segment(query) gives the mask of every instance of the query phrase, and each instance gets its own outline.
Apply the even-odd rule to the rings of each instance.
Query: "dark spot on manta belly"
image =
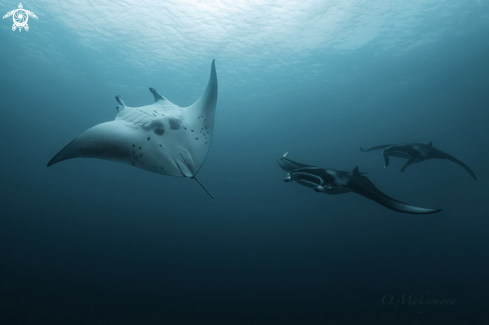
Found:
[[[197,140],[198,140],[198,138],[194,138]]]
[[[139,147],[139,149],[140,151],[142,147]]]
[[[150,139],[150,137],[147,137],[147,141],[151,140]]]
[[[180,128],[181,122],[182,121],[178,118],[169,118],[169,123],[170,127],[172,130],[176,130]]]
[[[164,134],[165,131],[163,122],[160,120],[153,120],[149,126],[149,129],[153,130],[153,131],[155,134],[160,136]],[[148,139],[149,141],[149,136]]]

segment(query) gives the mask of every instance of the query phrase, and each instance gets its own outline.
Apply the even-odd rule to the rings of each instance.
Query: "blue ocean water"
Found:
[[[39,18],[28,17],[29,30],[12,31],[13,17],[4,18],[0,25],[0,200],[0,324],[360,324],[485,324],[489,319],[488,199],[489,43],[489,2],[485,0],[444,0],[218,1],[37,1],[21,2]],[[114,119],[117,94],[132,108],[153,102],[149,87],[153,87],[182,108],[193,103],[206,88],[211,60],[215,59],[219,86],[213,143],[198,177],[217,198],[213,201],[193,179],[158,175],[125,165],[97,159],[72,159],[47,168],[46,163],[77,135],[94,125]],[[411,215],[395,212],[356,194],[329,196],[295,184],[282,182],[286,174],[276,163],[286,151],[294,161],[351,172],[357,165],[380,190],[401,201],[444,210],[434,215]],[[387,143],[428,143],[458,158],[475,170],[477,182],[460,167],[446,160],[432,160],[413,165],[402,174],[399,170],[406,161],[394,158],[387,169],[379,152],[363,153],[357,149]],[[18,2],[0,0],[3,15],[18,8]]]

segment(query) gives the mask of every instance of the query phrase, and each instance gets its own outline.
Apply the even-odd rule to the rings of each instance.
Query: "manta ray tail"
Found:
[[[206,192],[208,194],[214,199],[216,198],[206,189],[206,188],[197,178],[196,176],[191,177],[196,180],[198,183]]]

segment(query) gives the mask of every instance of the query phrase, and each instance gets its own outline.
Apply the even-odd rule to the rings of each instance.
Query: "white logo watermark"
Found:
[[[28,21],[28,17],[30,16],[37,19],[38,18],[33,12],[23,9],[23,5],[19,2],[18,9],[10,11],[5,16],[4,14],[3,19],[13,16],[13,20],[12,31],[14,31],[18,28],[20,33],[23,27],[27,32],[29,29],[29,27],[27,23]]]

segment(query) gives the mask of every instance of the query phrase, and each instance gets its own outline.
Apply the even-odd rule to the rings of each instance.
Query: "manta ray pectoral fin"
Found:
[[[52,158],[48,163],[47,165],[48,167],[53,165],[57,163],[68,159],[77,158],[79,155],[79,150],[77,144],[74,143],[77,142],[77,138],[75,138]]]
[[[365,176],[353,176],[348,183],[349,188],[354,192],[374,201],[392,210],[405,213],[414,214],[427,214],[436,213],[442,211],[439,209],[432,209],[413,206],[400,201],[394,199],[388,196],[384,193],[377,189],[373,183]]]
[[[218,91],[218,87],[216,71],[215,66],[215,60],[213,60],[211,66],[211,70],[207,86],[205,90],[199,99],[186,109],[189,114],[206,117],[206,119],[212,120],[212,127],[213,125],[213,120],[217,101]]]
[[[195,131],[195,136],[192,134],[188,148],[191,153],[192,159],[195,165],[195,169],[192,176],[197,174],[205,160],[212,140],[216,106],[218,95],[218,85],[215,64],[215,60],[212,60],[211,69],[206,89],[200,97],[191,105],[183,109],[183,112],[181,117],[183,129],[187,132],[187,134]]]
[[[404,213],[415,214],[429,214],[441,212],[441,209],[434,209],[419,207],[407,204],[403,202],[398,201],[386,196],[387,197],[377,197],[371,199],[378,203],[392,210]]]
[[[129,149],[131,141],[130,140],[134,133],[134,128],[127,124],[113,121],[99,124],[87,130],[74,139],[53,157],[46,166],[50,166],[64,160],[75,158],[96,158],[130,164],[132,156]]]
[[[473,178],[476,180],[477,180],[475,173],[464,163],[463,162],[448,154],[444,153],[444,157],[443,158],[451,161],[457,164],[463,168],[464,168],[467,173]]]
[[[416,162],[414,159],[411,159],[407,161],[401,169],[401,172],[404,172],[406,168],[410,166],[411,165]]]

